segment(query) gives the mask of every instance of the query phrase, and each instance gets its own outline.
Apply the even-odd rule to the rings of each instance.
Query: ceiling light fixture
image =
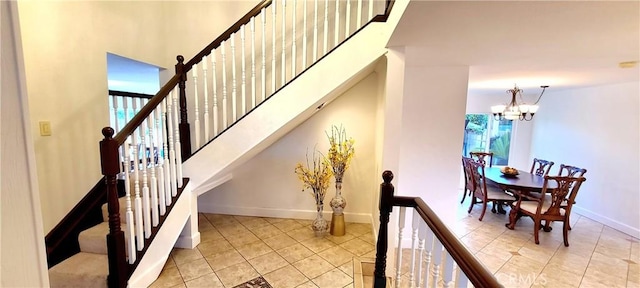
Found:
[[[541,98],[545,91],[549,86],[546,85],[540,86],[543,90],[537,100],[532,104],[526,104],[522,99],[522,94],[523,90],[519,89],[515,84],[514,88],[506,91],[507,93],[511,94],[511,102],[506,105],[497,105],[490,107],[495,120],[501,120],[505,119],[510,120],[523,120],[528,121],[532,120],[534,115],[537,111],[539,107],[537,104]],[[523,104],[519,104],[516,100],[516,95],[520,95],[520,99]]]

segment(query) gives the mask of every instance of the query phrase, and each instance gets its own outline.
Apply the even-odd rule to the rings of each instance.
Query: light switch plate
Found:
[[[51,136],[52,133],[51,128],[51,123],[48,121],[41,121],[39,122],[40,134],[42,136]]]

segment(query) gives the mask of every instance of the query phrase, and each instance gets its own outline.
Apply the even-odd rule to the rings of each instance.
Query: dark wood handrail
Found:
[[[422,199],[418,197],[413,197],[393,196],[393,186],[391,183],[393,176],[392,172],[387,170],[383,174],[384,181],[381,185],[381,195],[380,202],[381,220],[385,211],[391,211],[390,207],[396,206],[401,207],[410,207],[415,209],[454,260],[457,265],[475,287],[503,287],[497,280],[467,249]],[[374,287],[385,287],[386,283],[386,279],[384,279],[384,266],[378,267],[378,259],[376,259],[376,275]],[[379,240],[383,237],[386,243],[386,235],[379,234]],[[386,254],[386,251],[378,251],[377,255]],[[383,224],[381,221],[381,232]]]
[[[184,65],[184,71],[187,72],[192,68],[192,66],[200,62],[204,56],[206,56],[210,54],[212,50],[218,48],[222,42],[228,40],[232,34],[240,30],[241,27],[246,24],[254,17],[259,15],[262,9],[267,7],[272,4],[272,0],[264,0],[256,6],[235,23],[208,45],[201,51]]]
[[[379,14],[373,17],[371,21],[374,22],[385,22],[387,21],[392,9],[395,2],[395,0],[387,0],[385,4],[385,9],[384,14]]]
[[[120,96],[125,97],[138,98],[151,99],[155,95],[139,93],[130,92],[115,90],[108,90],[109,95],[114,96]]]

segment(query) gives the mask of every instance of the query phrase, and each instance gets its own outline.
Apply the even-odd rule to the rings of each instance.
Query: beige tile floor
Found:
[[[311,228],[311,220],[266,218],[212,214],[199,214],[199,227],[201,235],[201,242],[196,249],[174,249],[160,276],[150,287],[232,287],[262,275],[274,288],[287,287],[353,287],[353,256],[375,257],[375,245],[370,224],[347,223],[345,236],[337,237],[329,235],[321,238],[315,237]]]
[[[508,222],[508,215],[490,213],[490,204],[482,222],[478,221],[482,205],[476,205],[469,215],[466,211],[470,202],[469,197],[459,206],[456,223],[452,225],[455,232],[476,256],[498,279],[506,287],[640,287],[640,247],[639,240],[593,220],[575,213],[571,215],[572,228],[568,236],[570,247],[564,247],[561,223],[554,223],[552,232],[539,231],[540,244],[536,245],[533,238],[533,221],[526,217],[520,219],[513,230],[508,229],[503,225]]]
[[[369,224],[350,223],[347,227],[347,235],[340,237],[329,236],[322,238],[314,237],[309,220],[264,218],[209,214],[201,214],[199,219],[202,242],[196,249],[174,249],[161,275],[150,287],[231,287],[262,275],[274,288],[287,287],[353,287],[352,257],[357,256],[375,258],[375,244]],[[528,218],[521,218],[514,231],[504,227],[508,215],[494,214],[488,210],[482,222],[478,221],[481,206],[477,204],[470,214],[466,213],[469,203],[468,197],[465,202],[458,206],[457,221],[449,225],[470,250],[498,279],[506,287],[640,287],[640,247],[639,240],[588,218],[573,213],[571,220],[573,229],[569,233],[569,247],[563,246],[561,224],[554,224],[555,229],[550,232],[540,232],[540,244],[536,245],[533,240],[533,222]],[[401,287],[407,283],[406,278]]]

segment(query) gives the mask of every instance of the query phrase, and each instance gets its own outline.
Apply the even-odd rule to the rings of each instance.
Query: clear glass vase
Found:
[[[319,203],[321,204],[317,204],[317,214],[316,218],[312,223],[312,228],[314,232],[316,237],[322,237],[326,234],[328,227],[328,223],[323,217],[323,203]]]

